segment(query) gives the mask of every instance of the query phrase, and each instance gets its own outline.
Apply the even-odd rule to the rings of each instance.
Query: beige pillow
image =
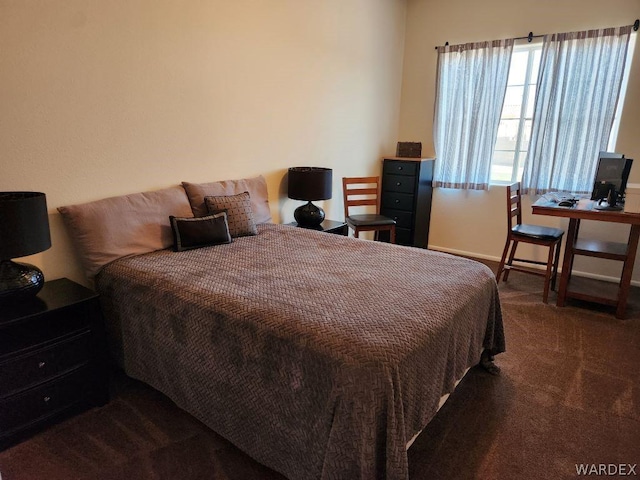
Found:
[[[263,176],[253,177],[254,178],[235,180],[228,180],[201,184],[197,183],[181,182],[189,199],[194,217],[206,216],[208,212],[205,202],[204,197],[209,196],[228,196],[238,194],[249,191],[254,220],[256,224],[267,223],[272,221],[268,199],[268,195],[266,181]]]
[[[210,214],[214,214],[220,211],[226,211],[228,223],[229,232],[232,238],[257,234],[257,229],[254,221],[249,192],[244,192],[240,194],[225,196],[209,196],[205,197],[205,203]]]
[[[124,256],[145,253],[170,247],[174,244],[169,216],[184,217],[192,216],[190,205],[183,188],[178,185],[165,189],[108,198],[88,203],[58,207],[59,211],[81,258],[88,279],[94,277],[104,265]]]

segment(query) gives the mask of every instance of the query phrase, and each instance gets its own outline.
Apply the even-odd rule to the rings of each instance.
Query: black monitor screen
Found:
[[[596,173],[592,195],[592,200],[597,200],[602,198],[606,198],[606,193],[611,184],[615,190],[617,198],[621,198],[625,191],[633,159],[625,159],[623,154],[608,152],[600,152]]]

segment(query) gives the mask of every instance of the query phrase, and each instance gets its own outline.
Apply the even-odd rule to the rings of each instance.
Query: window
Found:
[[[511,183],[517,181],[522,177],[524,161],[527,153],[530,139],[537,78],[541,53],[541,44],[514,47],[510,65],[508,81],[491,166],[491,183]]]
[[[484,190],[491,184],[521,181],[524,193],[537,194],[553,191],[590,192],[597,152],[614,147],[624,94],[625,83],[631,61],[631,25],[620,27],[544,35],[538,44],[515,45],[514,39],[438,47],[437,85],[434,121],[434,145],[438,159],[434,171],[434,187]]]
[[[498,132],[491,165],[491,184],[508,184],[522,179],[525,159],[528,151],[531,134],[533,111],[542,49],[541,42],[514,46],[509,71],[508,83],[502,110]],[[635,33],[629,43],[623,81],[608,144],[607,151],[614,151],[616,142],[619,124],[635,41]]]

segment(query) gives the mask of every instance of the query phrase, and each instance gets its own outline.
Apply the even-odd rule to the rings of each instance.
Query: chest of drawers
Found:
[[[3,305],[0,309],[0,449],[6,448],[47,425],[90,406],[101,405],[108,401],[108,387],[103,327],[97,294],[67,279],[47,281],[37,297],[12,305]]]
[[[381,203],[381,214],[396,219],[396,244],[427,248],[428,241],[432,196],[432,184],[434,159],[407,158],[401,157],[390,157],[383,160]]]

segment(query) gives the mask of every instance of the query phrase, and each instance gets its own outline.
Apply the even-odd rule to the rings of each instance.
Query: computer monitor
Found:
[[[612,201],[606,206],[610,209],[615,209],[619,210],[623,208],[617,204],[622,200],[626,187],[633,160],[634,159],[626,159],[623,154],[608,152],[600,152],[598,162],[591,199],[598,200],[610,199]]]

